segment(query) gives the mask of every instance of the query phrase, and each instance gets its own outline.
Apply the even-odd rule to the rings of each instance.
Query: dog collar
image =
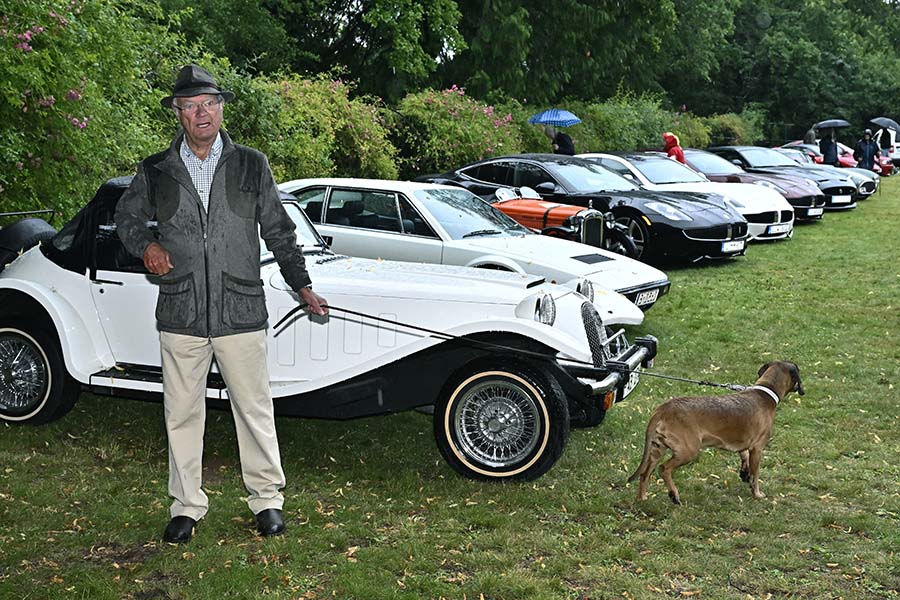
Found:
[[[763,386],[758,385],[754,385],[747,388],[749,390],[759,390],[764,392],[772,398],[776,405],[778,404],[780,400],[778,396],[775,392],[768,388]]]

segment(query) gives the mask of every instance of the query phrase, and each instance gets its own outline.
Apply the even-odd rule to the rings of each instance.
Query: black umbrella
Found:
[[[849,127],[851,126],[849,122],[845,120],[841,119],[829,119],[817,123],[812,127],[815,129],[827,129]]]
[[[870,118],[870,122],[883,128],[892,129],[896,131],[900,132],[900,124],[893,120],[889,118],[885,117],[876,117],[871,119]]]

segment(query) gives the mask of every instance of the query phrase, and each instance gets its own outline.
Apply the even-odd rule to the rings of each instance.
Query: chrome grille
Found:
[[[603,233],[604,221],[602,215],[598,215],[584,218],[581,224],[581,242],[596,247],[602,247],[603,241]]]
[[[581,307],[582,319],[592,356],[592,361],[595,367],[600,367],[604,365],[607,359],[607,352],[606,345],[608,338],[605,326],[603,324],[598,312],[590,302],[584,302]]]

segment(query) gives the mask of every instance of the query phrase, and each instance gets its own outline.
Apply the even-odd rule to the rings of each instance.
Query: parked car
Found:
[[[800,165],[774,149],[755,146],[720,146],[708,148],[709,151],[737,164],[747,171],[753,173],[783,174],[796,175],[807,178],[815,183],[825,196],[825,209],[847,209],[856,207],[856,200],[859,196],[859,188],[842,169],[838,171],[824,166],[806,166]]]
[[[669,281],[662,271],[638,261],[598,248],[567,240],[536,235],[481,198],[462,188],[418,182],[335,178],[331,179],[302,179],[279,184],[281,190],[295,195],[321,235],[335,252],[374,259],[401,260],[484,268],[540,276],[579,292],[601,306],[610,289],[621,293],[646,310],[669,289]]]
[[[747,220],[749,239],[781,239],[790,237],[793,233],[794,210],[780,193],[770,187],[712,182],[701,173],[658,152],[633,152],[620,154],[592,153],[579,155],[637,183],[645,189],[653,191],[675,191],[700,193],[720,196],[729,203]]]
[[[434,403],[434,433],[441,455],[463,476],[491,480],[532,479],[547,471],[562,454],[569,433],[570,415],[593,412],[595,422],[612,403],[627,396],[638,382],[638,365],[648,366],[657,352],[655,339],[646,336],[630,344],[614,325],[641,319],[642,312],[620,295],[609,294],[601,315],[581,294],[530,275],[352,258],[331,253],[295,201],[284,204],[293,220],[315,287],[332,305],[328,318],[299,313],[268,334],[269,375],[277,414],[338,419],[396,412]],[[127,254],[116,233],[114,209],[130,178],[119,178],[103,184],[91,202],[47,242],[27,249],[0,272],[0,420],[7,424],[49,422],[68,413],[82,390],[120,397],[160,398],[162,389],[159,344],[154,309],[160,286],[167,285],[167,293],[192,293],[188,282],[175,283],[146,272],[141,261]],[[297,307],[298,298],[284,281],[272,255],[262,246],[262,280],[244,284],[247,293],[265,294],[269,316],[282,319]],[[215,368],[208,379],[207,398],[213,406],[226,406],[229,394]],[[0,241],[15,246],[22,232],[15,224],[0,230]]]
[[[825,198],[818,186],[806,177],[784,174],[754,173],[747,172],[741,167],[713,153],[687,147],[684,151],[687,164],[713,181],[728,183],[743,183],[771,187],[782,195],[792,206],[796,220],[819,220],[823,218]]]
[[[795,140],[784,144],[783,147],[788,148],[797,148],[802,150],[808,154],[816,164],[824,164],[824,157],[818,145],[818,141],[814,144],[809,144],[805,143],[801,140]],[[844,168],[854,168],[858,166],[858,162],[853,156],[852,150],[842,143],[838,142],[838,166]]]
[[[707,258],[727,258],[746,254],[747,222],[738,212],[718,199],[711,199],[706,195],[683,192],[651,192],[594,163],[577,157],[548,154],[522,154],[486,159],[438,176],[428,176],[431,181],[461,186],[480,196],[491,198],[497,189],[507,187],[529,187],[537,191],[544,200],[612,212],[617,222],[627,228],[643,261],[695,261]]]
[[[774,150],[790,158],[798,164],[826,172],[830,172],[839,177],[847,177],[858,188],[853,197],[856,201],[864,200],[876,192],[880,185],[880,176],[873,171],[857,168],[841,168],[815,163],[809,155],[803,149],[794,147],[788,148],[774,148]]]

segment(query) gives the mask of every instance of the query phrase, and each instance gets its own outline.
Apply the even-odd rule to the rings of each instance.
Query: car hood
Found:
[[[499,254],[541,270],[546,274],[548,280],[562,283],[572,277],[584,277],[611,290],[624,290],[648,284],[667,280],[665,273],[642,262],[581,243],[548,236],[530,234],[521,236],[486,236],[451,242],[446,244],[477,249],[477,254],[482,255],[486,253]]]
[[[784,190],[784,198],[798,198],[821,194],[818,187],[806,181],[804,177],[785,174],[776,174],[743,172],[736,174],[719,174],[707,175],[723,183],[737,181],[741,183],[758,185],[762,182],[767,182],[775,185]]]
[[[618,192],[612,196],[610,204],[611,209],[621,205],[635,207],[645,214],[654,222],[666,222],[682,228],[687,223],[683,221],[671,221],[647,206],[650,201],[662,203],[687,214],[692,220],[690,227],[702,227],[734,222],[743,220],[742,216],[734,209],[726,205],[722,197],[717,194],[710,194],[698,192],[634,190],[636,191]]]
[[[790,206],[781,194],[773,189],[758,185],[739,183],[701,182],[677,183],[657,184],[657,188],[674,191],[699,192],[717,194],[730,199],[735,203],[740,212],[752,214],[760,212],[782,210],[790,210]]]
[[[848,177],[831,172],[831,167],[826,166],[810,165],[806,166],[800,165],[794,166],[752,167],[754,171],[759,172],[786,175],[793,175],[811,179],[820,185],[826,183],[826,187],[831,186],[855,185]]]
[[[330,292],[359,297],[370,297],[380,305],[387,299],[391,302],[439,300],[484,307],[500,304],[517,305],[530,296],[543,292],[551,294],[557,300],[575,292],[568,288],[546,282],[543,277],[509,272],[422,263],[376,260],[330,254],[322,256],[307,256],[307,268],[318,292],[327,299]],[[603,310],[605,322],[626,324],[640,324],[643,319],[643,312],[623,295],[610,291],[604,291]],[[277,265],[273,261],[264,267],[263,279],[276,289],[291,291]],[[482,316],[490,319],[490,312]]]

